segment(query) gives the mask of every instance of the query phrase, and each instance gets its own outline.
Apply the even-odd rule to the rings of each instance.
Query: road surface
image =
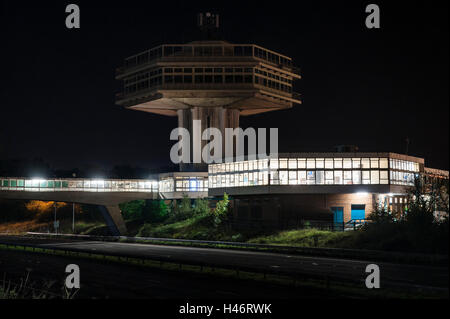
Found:
[[[375,263],[370,261],[317,257],[234,250],[172,246],[165,246],[145,244],[77,240],[51,239],[46,239],[0,236],[0,242],[19,243],[25,243],[32,244],[47,248],[68,248],[79,251],[106,254],[119,254],[124,256],[161,257],[183,262],[206,262],[219,267],[225,265],[239,267],[252,267],[262,270],[277,270],[294,274],[331,276],[345,280],[360,281],[363,286],[366,276],[366,266]],[[380,269],[382,285],[406,288],[425,287],[448,288],[448,267],[398,264],[382,262],[377,262]]]

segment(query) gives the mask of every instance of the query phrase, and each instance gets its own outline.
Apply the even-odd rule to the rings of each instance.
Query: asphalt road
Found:
[[[7,286],[10,281],[14,285],[18,284],[28,276],[28,285],[46,291],[47,299],[63,295],[66,265],[75,264],[80,267],[80,276],[81,288],[75,297],[77,299],[133,299],[180,300],[203,299],[219,300],[236,299],[281,300],[289,299],[326,298],[328,293],[323,289],[318,289],[281,286],[263,282],[241,281],[237,279],[209,277],[192,274],[181,273],[124,264],[111,263],[87,259],[79,259],[72,257],[28,253],[20,251],[0,251],[0,281],[5,280]],[[50,284],[50,288],[45,287]]]
[[[326,275],[354,281],[359,280],[363,286],[367,276],[365,272],[366,266],[375,262],[356,260],[316,257],[235,250],[183,247],[111,242],[65,240],[55,239],[33,239],[18,237],[0,237],[0,242],[23,243],[30,243],[49,248],[68,248],[75,250],[107,254],[119,254],[124,256],[163,257],[179,261],[204,262],[219,266],[226,265],[240,267],[255,267],[259,269],[274,269],[295,274]],[[382,262],[384,263],[374,263],[379,266],[381,275],[381,285],[401,287],[406,289],[418,287],[427,287],[448,288],[448,267],[396,264]]]

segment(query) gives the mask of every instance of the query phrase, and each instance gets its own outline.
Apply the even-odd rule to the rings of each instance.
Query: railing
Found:
[[[241,91],[250,90],[262,90],[267,91],[268,94],[273,94],[279,96],[280,98],[293,99],[298,101],[301,100],[301,94],[296,92],[292,92],[290,93],[283,91],[278,90],[261,85],[252,83],[235,83],[233,84],[227,83],[166,83],[153,86],[150,88],[126,94],[122,92],[116,93],[116,99],[121,100],[131,98],[141,98],[139,97],[155,93],[159,90],[231,90],[243,90]]]
[[[360,228],[366,224],[367,222],[367,220],[365,219],[353,219],[344,224],[344,231],[347,230],[356,230]]]
[[[159,184],[158,181],[152,180],[110,180],[88,179],[37,179],[15,178],[4,178],[0,177],[0,190],[5,191],[16,191],[39,192],[84,191],[82,192],[158,192],[159,188]]]

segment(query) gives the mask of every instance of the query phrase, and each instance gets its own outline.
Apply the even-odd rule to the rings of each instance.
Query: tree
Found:
[[[405,215],[405,221],[411,226],[418,230],[423,230],[428,229],[435,223],[439,223],[441,220],[436,219],[435,212],[444,212],[448,218],[449,209],[448,184],[448,180],[439,179],[426,182],[423,177],[417,177],[414,182],[414,187],[408,195],[408,202],[407,211]]]
[[[209,214],[211,210],[209,206],[209,201],[206,199],[196,199],[194,205],[194,214],[197,215]]]
[[[228,213],[229,199],[228,194],[224,193],[224,195],[223,200],[219,201],[216,205],[216,208],[212,211],[213,221],[214,226],[217,227],[221,225],[228,217]]]
[[[36,219],[40,221],[48,220],[53,212],[54,212],[54,207],[56,204],[56,209],[61,208],[66,206],[67,204],[63,202],[58,202],[56,203],[52,201],[47,202],[41,201],[31,201],[27,203],[26,202],[25,206],[27,210],[36,214]]]

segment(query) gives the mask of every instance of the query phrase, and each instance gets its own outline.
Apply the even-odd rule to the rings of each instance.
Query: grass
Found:
[[[334,248],[338,247],[343,248],[342,242],[351,241],[357,232],[333,232],[314,229],[304,229],[302,230],[297,230],[283,231],[272,235],[253,238],[247,241],[248,243],[261,244],[268,244],[292,246],[305,247],[319,247]]]
[[[36,220],[30,220],[28,221],[4,223],[0,223],[0,233],[15,234],[20,234],[29,231],[36,231],[42,229],[47,228],[48,224],[39,222]]]
[[[237,233],[227,229],[224,227],[215,227],[211,225],[208,214],[200,214],[181,221],[168,224],[145,224],[138,232],[137,237],[150,237],[163,238],[182,239],[205,240],[231,240]]]
[[[4,276],[3,280],[0,280],[0,300],[39,299],[73,299],[79,290],[75,290],[71,291],[64,287],[61,294],[56,293],[51,291],[54,285],[55,281],[47,281],[39,285],[36,283],[32,283],[30,280],[30,272],[27,270],[25,277],[20,279],[18,283],[13,282],[10,280],[6,279],[6,273]],[[39,286],[39,288],[35,287]]]

